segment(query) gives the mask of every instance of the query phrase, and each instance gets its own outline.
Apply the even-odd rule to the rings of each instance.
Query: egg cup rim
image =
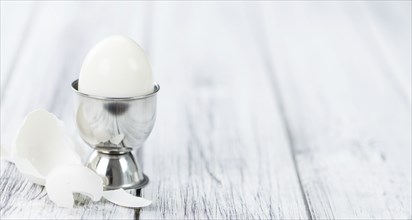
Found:
[[[109,97],[94,95],[87,94],[82,92],[78,91],[78,78],[71,83],[71,87],[74,92],[79,95],[85,97],[95,99],[113,101],[128,101],[144,99],[151,97],[157,94],[157,93],[160,89],[160,85],[156,82],[154,82],[154,91],[151,93],[144,95],[139,96],[123,97]]]

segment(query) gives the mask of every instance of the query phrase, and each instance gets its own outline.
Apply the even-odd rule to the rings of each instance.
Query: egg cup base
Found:
[[[141,166],[136,160],[134,155],[130,152],[122,154],[116,154],[118,155],[102,153],[98,151],[94,151],[90,157],[88,162],[87,167],[91,169],[95,172],[100,176],[104,178],[104,183],[103,183],[105,190],[112,190],[121,188],[126,189],[140,189],[147,185],[150,179],[142,172]]]

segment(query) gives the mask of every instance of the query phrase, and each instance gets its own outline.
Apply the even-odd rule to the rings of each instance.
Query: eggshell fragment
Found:
[[[123,136],[125,135],[121,133],[121,134],[115,136],[110,139],[110,141],[112,144],[116,144],[117,145],[121,143],[125,136]]]
[[[16,158],[14,160],[18,170],[27,178],[32,182],[41,185],[45,185],[45,177],[39,173],[28,159],[24,158]]]
[[[120,206],[132,208],[136,208],[149,206],[152,202],[149,200],[139,197],[133,196],[133,195],[126,192],[126,191],[122,189],[119,189],[115,190],[103,191],[103,197],[109,201]]]
[[[101,199],[103,191],[103,183],[102,179],[98,175],[88,168],[81,165],[69,165],[65,166],[61,166],[57,167],[51,171],[47,177],[45,186],[48,195],[50,199],[60,207],[73,208],[74,202],[73,193],[80,193],[85,195],[89,197],[94,201],[98,201]]]
[[[14,147],[12,150],[12,157],[18,169],[33,182],[42,185],[45,183],[45,178],[52,169],[61,165],[74,164],[82,164],[79,156],[74,149],[74,145],[71,139],[66,134],[64,130],[63,123],[54,115],[44,110],[37,110],[28,114],[25,119],[17,134]]]

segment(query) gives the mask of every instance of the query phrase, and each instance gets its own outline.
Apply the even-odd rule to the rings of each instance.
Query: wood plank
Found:
[[[2,145],[11,146],[11,138],[4,138],[8,132],[14,136],[15,129],[27,113],[37,108],[44,108],[56,114],[67,123],[69,133],[77,135],[74,127],[70,84],[78,75],[82,61],[88,50],[98,41],[111,34],[122,34],[129,35],[141,43],[144,48],[149,38],[145,22],[146,12],[143,8],[147,3],[128,2],[38,2],[38,10],[24,46],[18,56],[18,63],[13,70],[5,95],[1,102],[1,119]],[[1,200],[0,214],[2,219],[15,218],[30,219],[34,218],[51,219],[76,219],[80,218],[93,219],[128,219],[137,217],[139,211],[116,206],[108,202],[93,203],[88,200],[82,200],[76,204],[76,208],[72,210],[57,208],[47,197],[44,188],[31,183],[19,174],[14,165],[2,161],[0,182]],[[8,10],[7,5],[1,10]]]
[[[374,55],[383,52],[374,50],[377,34],[371,31],[365,18],[375,20],[381,25],[382,18],[367,18],[366,10],[358,10],[364,3],[354,2],[321,2],[269,3],[261,4],[261,21],[265,24],[254,32],[267,38],[261,39],[262,59],[267,58],[268,73],[279,97],[294,140],[294,150],[305,194],[308,201],[311,216],[316,219],[402,219],[411,218],[411,108],[408,102],[406,90],[411,84],[395,83],[399,75],[410,77],[411,60],[391,63],[387,59]],[[398,16],[400,9],[410,7],[410,2],[395,2],[391,6],[398,9],[390,11],[380,7],[385,17],[387,31],[394,25],[399,25],[394,18],[399,18],[405,25],[396,30],[402,37],[396,38],[388,34],[380,40],[391,49],[393,44],[385,41],[400,41],[395,44],[410,45],[410,26],[410,10],[405,10],[406,16]],[[394,48],[388,56],[394,55],[393,60],[403,55]]]
[[[158,119],[154,130],[145,147],[145,171],[151,179],[150,184],[142,190],[143,196],[154,201],[151,206],[142,210],[140,215],[142,219],[205,219],[265,219],[274,218],[293,219],[308,218],[291,154],[288,139],[278,109],[277,103],[263,66],[251,28],[250,18],[257,15],[247,14],[249,7],[254,7],[256,3],[226,2],[155,2],[153,19],[153,44],[151,59],[155,76],[161,86],[158,102]]]

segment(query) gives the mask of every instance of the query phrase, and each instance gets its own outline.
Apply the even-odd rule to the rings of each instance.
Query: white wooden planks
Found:
[[[376,32],[369,32],[367,18],[377,22],[378,16],[366,15],[365,11],[358,8],[366,7],[361,3],[345,2],[332,3],[312,2],[304,3],[279,5],[270,3],[262,5],[264,25],[260,33],[266,37],[262,42],[262,48],[267,48],[266,55],[272,55],[267,72],[272,78],[272,83],[278,89],[294,141],[293,146],[304,191],[313,218],[326,219],[334,218],[343,219],[405,219],[411,217],[411,109],[407,91],[411,83],[398,82],[397,77],[410,78],[410,61],[404,62],[390,63],[373,53],[379,52],[370,48],[381,46],[376,44]],[[397,17],[404,26],[398,30],[401,37],[394,39],[390,35],[386,35],[388,41],[400,40],[399,45],[410,45],[410,28],[410,10],[405,10],[403,15],[394,15],[384,10],[388,25],[398,25],[397,21],[387,21]],[[394,7],[410,7],[410,1],[390,5]],[[388,55],[403,56],[394,49]],[[394,68],[390,65],[401,65]],[[382,42],[387,45],[395,44]]]
[[[275,96],[270,87],[254,36],[248,7],[255,5],[248,3],[178,2],[180,3],[156,3],[154,7],[152,50],[151,56],[155,75],[161,86],[159,97],[158,121],[145,149],[145,170],[151,179],[150,184],[142,190],[142,196],[153,200],[152,206],[142,209],[140,215],[142,219],[178,218],[201,219],[205,218],[218,219],[259,219],[282,218],[291,219],[308,218],[282,120],[279,114]]]
[[[27,113],[37,108],[44,108],[56,114],[65,121],[71,134],[76,135],[72,114],[70,83],[77,78],[82,60],[91,46],[106,36],[112,34],[124,34],[136,39],[145,47],[148,37],[144,19],[146,11],[142,8],[146,3],[127,2],[119,3],[101,2],[38,2],[31,27],[27,33],[26,41],[23,48],[19,50],[18,63],[13,70],[4,95],[1,101],[1,121],[2,145],[11,146],[11,136],[15,134],[15,129]],[[84,218],[109,219],[126,219],[135,218],[138,214],[138,210],[119,207],[107,202],[93,203],[88,200],[81,201],[76,208],[72,210],[58,208],[49,201],[43,188],[32,184],[22,177],[13,165],[3,161],[1,165],[2,174],[0,179],[1,203],[1,218],[20,218],[27,219],[31,218],[64,219]],[[9,19],[8,14],[2,14],[2,21]],[[2,56],[15,56],[7,50]],[[9,10],[9,5],[2,5],[2,10]]]
[[[18,124],[29,111],[41,107],[52,111],[65,121],[71,134],[76,135],[72,115],[70,83],[76,78],[83,58],[90,47],[109,34],[126,34],[138,41],[145,49],[153,65],[154,77],[160,84],[158,120],[145,148],[145,171],[152,181],[142,192],[145,197],[153,200],[153,205],[140,211],[113,206],[109,203],[93,203],[82,199],[74,210],[58,209],[48,200],[43,188],[31,184],[9,163],[1,162],[0,192],[0,218],[38,218],[155,219],[210,218],[255,219],[259,218],[314,219],[400,219],[411,218],[411,40],[411,2],[261,2],[157,2],[153,4],[136,2],[74,2],[62,1],[33,3],[21,2],[2,2],[1,113],[1,144],[9,146]],[[7,19],[19,19],[12,26]]]

